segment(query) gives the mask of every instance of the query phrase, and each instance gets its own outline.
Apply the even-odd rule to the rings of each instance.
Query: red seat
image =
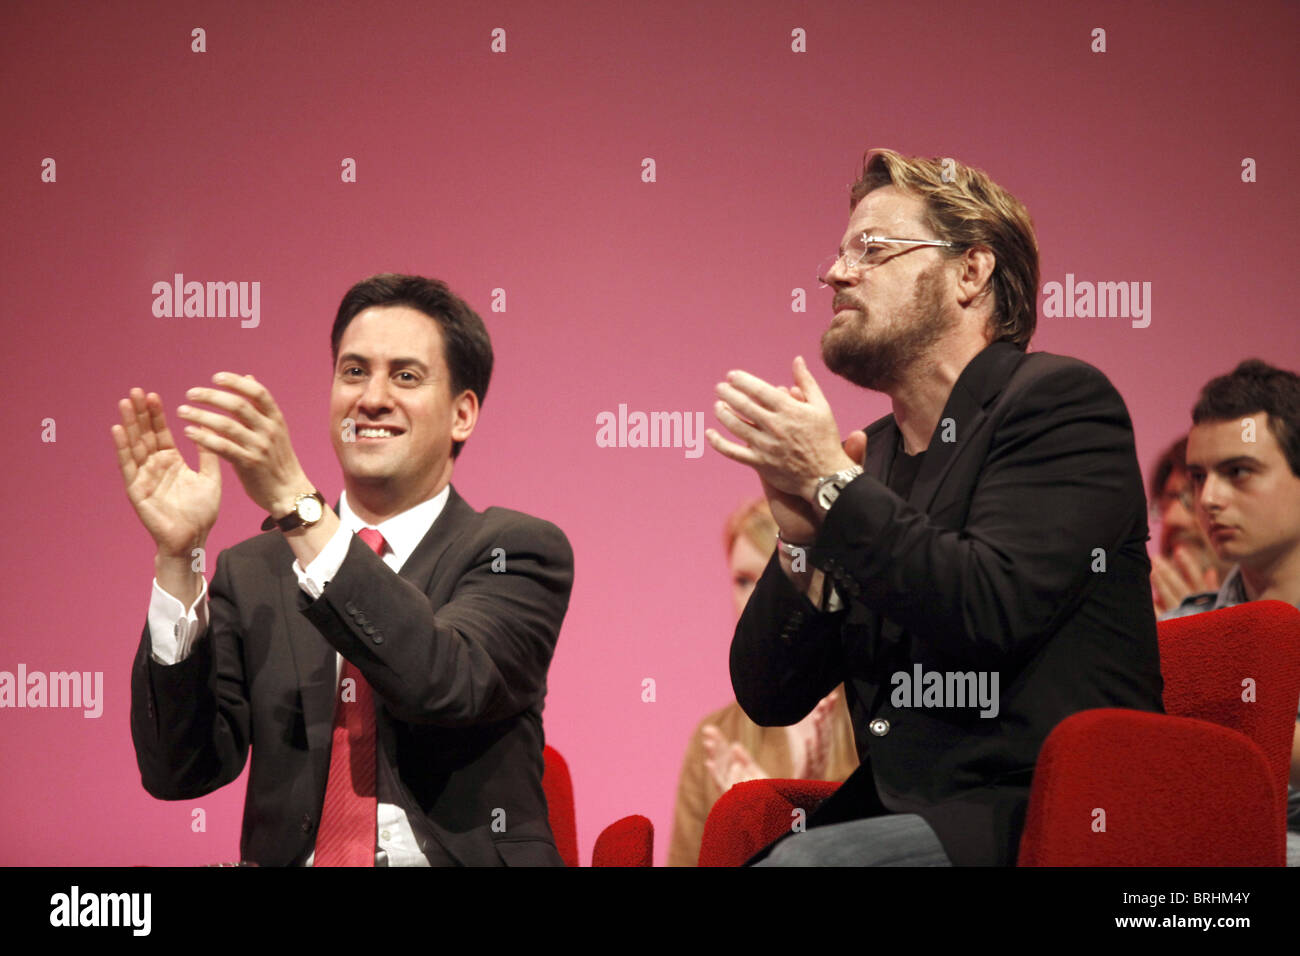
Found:
[[[543,786],[548,805],[548,818],[559,854],[567,866],[579,866],[575,807],[572,782],[567,763],[557,750],[547,744],[544,748],[544,765]],[[606,827],[598,837],[593,853],[593,866],[652,866],[653,826],[647,817],[631,814]]]
[[[1261,601],[1165,621],[1159,624],[1161,667],[1165,679],[1164,703],[1167,714],[1209,721],[1245,734],[1260,748],[1272,774],[1278,801],[1279,826],[1285,829],[1287,789],[1300,690],[1300,610],[1281,601]]]
[[[810,780],[764,779],[736,784],[724,793],[714,805],[705,822],[698,866],[739,866],[768,844],[806,821],[807,816],[839,786],[838,782]]]
[[[1240,733],[1205,721],[1122,709],[1093,709],[1070,715],[1051,732],[1039,754],[1018,861],[1020,866],[1232,866],[1285,865],[1285,828],[1271,825],[1275,815],[1274,783],[1263,755],[1253,742]]]

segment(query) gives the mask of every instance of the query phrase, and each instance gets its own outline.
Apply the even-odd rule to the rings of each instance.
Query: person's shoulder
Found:
[[[498,506],[491,506],[477,513],[483,526],[492,528],[511,529],[524,532],[554,534],[564,535],[563,531],[554,523],[546,519],[520,511]]]
[[[1006,385],[1005,394],[1012,397],[1040,396],[1054,406],[1058,406],[1080,402],[1090,403],[1098,401],[1125,406],[1118,390],[1102,370],[1079,358],[1047,352],[1028,352],[1016,367]]]
[[[749,718],[738,702],[734,700],[718,709],[707,714],[696,723],[692,741],[700,741],[703,728],[710,725],[715,726],[727,740],[742,742],[754,752],[754,756],[758,756],[757,750],[767,746],[763,743],[772,735],[785,736],[786,727],[767,728],[759,725]]]
[[[1109,378],[1097,367],[1079,358],[1047,352],[1027,352],[1013,374],[1013,379],[1025,382],[1036,382],[1046,378],[1058,379],[1062,378],[1093,382],[1110,386]]]
[[[749,721],[737,701],[734,700],[718,709],[707,714],[698,721],[696,728],[697,734],[704,726],[711,725],[717,726],[725,733],[735,730],[740,724]]]
[[[559,556],[567,556],[571,561],[572,549],[567,537],[561,528],[553,522],[518,510],[496,506],[491,506],[480,512],[474,512],[473,533],[476,539],[497,541],[509,552],[512,542],[515,547],[531,545],[539,549],[554,552]]]

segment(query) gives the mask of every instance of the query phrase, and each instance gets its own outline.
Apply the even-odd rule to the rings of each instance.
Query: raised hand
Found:
[[[755,468],[767,499],[784,538],[793,543],[810,541],[820,526],[821,515],[812,503],[818,479],[860,462],[865,449],[865,434],[857,432],[842,444],[830,406],[801,356],[793,362],[794,386],[773,386],[748,373],[734,370],[717,388],[715,411],[720,422],[745,445],[723,438],[715,429],[706,429],[706,436],[713,448],[726,457]]]
[[[737,783],[758,779],[765,779],[770,776],[757,762],[745,747],[738,742],[729,742],[717,726],[709,724],[701,729],[704,750],[706,755],[705,766],[710,776],[721,791],[725,792]]]
[[[844,451],[831,408],[801,356],[791,365],[795,381],[792,389],[774,386],[751,374],[734,369],[716,389],[715,413],[718,419],[743,445],[724,438],[714,429],[705,430],[711,446],[726,457],[752,467],[770,487],[812,503],[818,479],[855,464]]]
[[[805,746],[802,764],[796,772],[796,777],[813,780],[826,780],[830,760],[831,734],[831,725],[839,691],[833,691],[822,699],[804,720],[807,725],[807,735],[804,739]]]
[[[251,376],[220,372],[213,376],[214,387],[195,387],[187,392],[187,399],[215,407],[227,415],[187,405],[178,406],[178,415],[190,423],[184,433],[200,447],[230,463],[250,499],[264,511],[281,516],[289,512],[296,494],[310,492],[311,486],[292,447],[286,421],[267,388]]]
[[[1186,597],[1208,591],[1217,591],[1221,584],[1218,573],[1213,567],[1199,563],[1188,548],[1181,546],[1175,548],[1170,560],[1158,555],[1153,555],[1151,579],[1156,613],[1163,613],[1179,606]]]
[[[133,387],[128,397],[118,401],[121,424],[113,425],[111,431],[128,497],[144,526],[154,539],[160,554],[171,557],[187,557],[193,547],[202,547],[218,515],[221,493],[221,479],[218,456],[199,447],[199,471],[191,469],[177,448],[167,424],[160,396]]]

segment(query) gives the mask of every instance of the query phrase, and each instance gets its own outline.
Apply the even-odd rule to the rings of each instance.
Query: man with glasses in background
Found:
[[[808,829],[776,843],[763,862],[788,865],[899,865],[1014,864],[1036,758],[1050,729],[1075,711],[1107,706],[1160,712],[1162,687],[1146,550],[1146,506],[1130,418],[1119,394],[1100,371],[1076,359],[1025,351],[1037,321],[1038,253],[1030,218],[1021,203],[981,172],[949,159],[919,159],[875,149],[867,153],[839,251],[819,275],[833,290],[833,320],[821,337],[822,357],[832,373],[890,397],[894,412],[842,443],[834,415],[802,357],[793,361],[793,385],[778,387],[738,370],[717,386],[716,416],[738,441],[707,432],[714,450],[756,470],[779,527],[779,543],[738,624],[731,651],[732,683],[742,708],[760,725],[794,724],[842,680],[862,766],[808,821]]]
[[[1152,559],[1152,586],[1156,612],[1161,617],[1169,616],[1187,597],[1201,592],[1217,590],[1232,565],[1217,558],[1194,517],[1194,501],[1189,484],[1186,466],[1187,436],[1182,436],[1161,454],[1151,475],[1149,519],[1154,537],[1158,542],[1158,552]]]

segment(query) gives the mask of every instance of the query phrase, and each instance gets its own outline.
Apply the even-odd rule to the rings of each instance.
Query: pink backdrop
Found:
[[[454,475],[473,506],[506,505],[556,521],[576,550],[576,587],[551,674],[545,729],[573,767],[583,859],[603,825],[631,811],[650,815],[663,862],[681,754],[696,720],[731,697],[726,662],[732,619],[720,535],[724,515],[758,487],[752,473],[707,451],[596,447],[599,411],[711,411],[713,384],[733,366],[786,382],[794,354],[808,355],[847,432],[885,413],[886,401],[829,377],[817,355],[830,304],[812,276],[843,230],[847,187],[867,146],[956,157],[985,169],[1028,204],[1042,245],[1043,280],[1151,282],[1151,325],[1136,329],[1128,318],[1042,318],[1034,348],[1077,355],[1105,370],[1130,402],[1143,468],[1184,428],[1198,386],[1248,355],[1300,367],[1295,329],[1297,185],[1294,83],[1300,8],[1290,3],[1089,3],[1062,13],[1036,2],[651,4],[377,2],[349,6],[308,3],[6,3],[1,13],[6,226],[0,256],[8,393],[19,455],[4,471],[3,518],[11,556],[0,603],[0,669],[103,671],[104,715],[89,720],[78,710],[0,709],[0,864],[184,864],[236,859],[243,781],[193,803],[158,803],[141,790],[128,730],[129,668],[148,603],[152,546],[124,497],[109,434],[117,399],[135,384],[161,393],[170,410],[217,369],[251,373],[269,385],[285,412],[306,470],[332,501],[341,486],[327,434],[330,319],[345,288],[374,271],[412,271],[444,278],[481,312],[493,336],[498,365],[480,424]],[[237,318],[155,318],[151,286],[178,273],[202,281],[259,281],[261,324],[245,329]],[[254,533],[261,518],[224,465],[226,495],[210,548],[226,547]],[[808,311],[791,311],[793,289],[807,290]],[[206,53],[191,52],[193,28],[206,30]],[[357,182],[340,181],[346,157],[356,160]],[[505,53],[489,49],[496,27],[505,29]],[[1258,182],[1243,182],[1244,159],[1256,161]],[[1092,52],[1094,28],[1105,29],[1106,52]],[[642,701],[643,679],[655,679],[656,701]],[[505,311],[492,312],[493,289],[505,289]],[[656,182],[643,182],[643,159],[654,159]],[[41,181],[45,158],[55,160],[55,182]],[[54,419],[56,441],[42,441],[44,419]]]

